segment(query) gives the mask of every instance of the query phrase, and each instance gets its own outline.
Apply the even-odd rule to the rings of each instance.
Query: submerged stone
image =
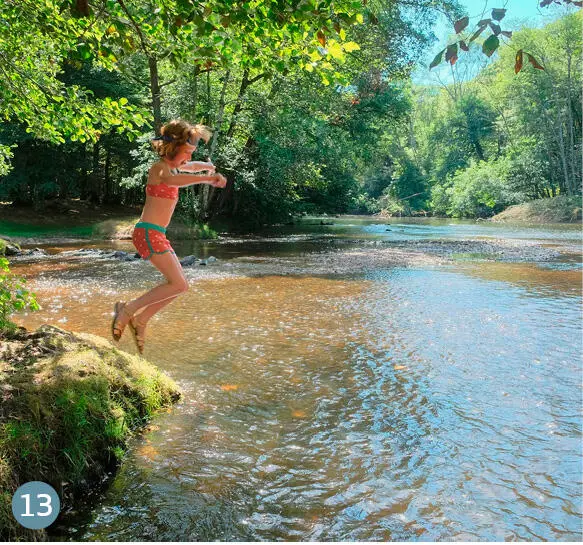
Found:
[[[184,267],[185,266],[192,266],[199,262],[200,260],[193,255],[189,255],[180,260],[180,264]]]

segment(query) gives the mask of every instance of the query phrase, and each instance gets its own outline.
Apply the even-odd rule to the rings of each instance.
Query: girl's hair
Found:
[[[211,136],[211,130],[204,125],[198,124],[193,125],[182,120],[173,120],[161,127],[161,136],[156,138],[151,142],[153,147],[160,157],[165,157],[172,159],[176,156],[179,147],[185,144],[195,147],[201,138],[207,143]]]

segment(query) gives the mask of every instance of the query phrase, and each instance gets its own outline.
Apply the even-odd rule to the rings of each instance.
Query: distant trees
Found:
[[[392,195],[414,194],[424,185],[426,189],[424,201],[413,208],[431,210],[435,213],[466,217],[489,216],[512,204],[552,196],[581,194],[581,40],[581,12],[573,12],[540,29],[524,29],[514,33],[511,44],[499,48],[499,57],[472,80],[455,84],[455,92],[448,88],[413,88],[412,93],[412,127],[403,128],[399,136],[392,139],[404,142],[403,149],[420,171],[413,184],[408,181],[410,174],[394,177],[385,194],[383,204],[390,211]],[[544,71],[529,64],[516,74],[513,63],[517,48],[532,52],[544,66]],[[404,154],[393,152],[391,156],[395,159]]]

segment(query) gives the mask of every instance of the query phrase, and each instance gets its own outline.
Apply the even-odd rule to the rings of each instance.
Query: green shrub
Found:
[[[28,309],[34,311],[40,308],[36,300],[35,295],[24,288],[24,279],[11,275],[10,273],[7,259],[0,257],[0,337],[4,332],[16,330],[16,325],[10,320],[10,316],[16,312],[22,311]]]
[[[380,212],[381,208],[377,199],[375,199],[366,194],[361,193],[355,198],[352,206],[350,212],[357,214],[367,214],[371,215]]]
[[[520,191],[512,187],[509,171],[509,161],[504,158],[494,162],[477,162],[472,160],[467,168],[456,172],[451,178],[432,187],[431,204],[433,211],[437,214],[445,212],[448,216],[473,218],[480,217],[489,217],[500,212],[508,206],[521,203],[526,201],[526,196]]]

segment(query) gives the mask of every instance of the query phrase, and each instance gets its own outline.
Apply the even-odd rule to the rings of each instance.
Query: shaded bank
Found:
[[[78,199],[49,202],[45,207],[37,210],[32,207],[18,206],[0,202],[0,237],[10,241],[25,241],[31,239],[50,237],[54,238],[81,239],[93,238],[111,240],[130,240],[134,226],[140,218],[141,208],[137,206],[109,205],[97,206]],[[168,229],[169,236],[175,239],[216,239],[217,233],[207,225],[198,223],[188,224],[176,213]],[[0,254],[3,246],[0,241]]]
[[[23,329],[0,341],[0,387],[3,393],[0,418],[0,538],[7,540],[44,540],[46,532],[26,530],[14,520],[11,510],[11,497],[18,486],[30,481],[43,481],[52,485],[61,498],[61,515],[74,506],[113,471],[124,453],[129,437],[159,409],[178,400],[181,394],[176,384],[147,361],[116,349],[107,340],[94,335],[70,332],[45,324],[32,333]]]

